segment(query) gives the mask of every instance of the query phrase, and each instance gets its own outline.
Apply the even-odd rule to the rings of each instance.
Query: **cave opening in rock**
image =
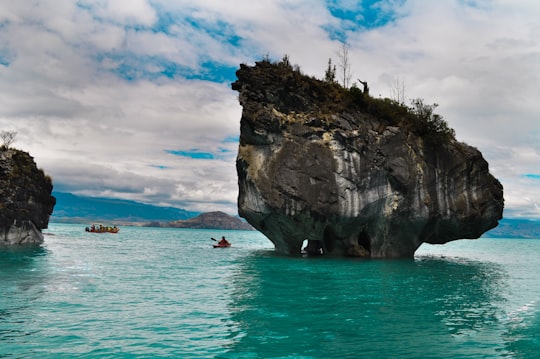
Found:
[[[326,252],[330,253],[334,250],[335,246],[336,238],[335,232],[333,231],[331,227],[327,226],[324,231],[323,237],[324,249]]]
[[[301,249],[301,254],[310,256],[315,255],[320,255],[324,254],[323,245],[322,247],[322,242],[318,240],[310,240],[306,239],[303,243],[306,245]]]
[[[359,234],[357,243],[369,252],[371,253],[371,239],[367,232],[364,230]]]

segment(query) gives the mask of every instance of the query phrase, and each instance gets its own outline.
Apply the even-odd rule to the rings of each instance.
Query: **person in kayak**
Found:
[[[224,236],[222,236],[222,239],[217,243],[221,246],[230,246],[230,243],[226,240]]]

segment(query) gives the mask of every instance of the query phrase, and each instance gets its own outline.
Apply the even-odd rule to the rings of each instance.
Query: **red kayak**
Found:
[[[217,248],[224,248],[231,247],[231,243],[226,240],[225,237],[221,237],[223,238],[219,241],[212,237],[211,238],[212,240],[218,243],[212,245],[214,246],[212,247]]]
[[[231,244],[229,243],[225,243],[227,244],[214,244],[213,247],[216,248],[224,248],[231,247]]]

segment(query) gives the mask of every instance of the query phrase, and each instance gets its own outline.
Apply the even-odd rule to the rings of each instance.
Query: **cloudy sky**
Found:
[[[348,42],[353,79],[368,80],[372,96],[390,97],[397,81],[404,84],[406,99],[422,98],[428,103],[438,103],[437,112],[456,130],[457,138],[480,149],[490,165],[491,172],[502,182],[505,190],[505,217],[540,217],[540,2],[536,0],[230,0],[23,0],[0,1],[0,129],[18,132],[14,146],[29,152],[54,181],[55,190],[83,195],[129,199],[159,205],[168,205],[195,211],[221,210],[236,215],[237,182],[235,164],[241,112],[236,93],[229,88],[239,63],[252,64],[266,56],[279,61],[285,54],[307,74],[322,78],[330,57],[337,63],[340,43]]]

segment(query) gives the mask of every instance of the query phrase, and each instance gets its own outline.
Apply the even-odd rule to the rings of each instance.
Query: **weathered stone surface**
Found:
[[[253,230],[254,228],[244,221],[239,218],[231,216],[221,211],[215,211],[213,212],[209,212],[203,213],[193,218],[183,220],[179,220],[167,223],[165,227],[183,228],[206,229],[236,230]]]
[[[0,149],[0,245],[43,243],[43,237],[41,230],[47,228],[49,219],[55,204],[55,199],[51,194],[53,186],[50,177],[46,176],[42,170],[38,169],[33,159],[28,153],[3,146]]]
[[[279,252],[299,255],[304,239],[310,240],[307,250],[317,254],[321,247],[325,255],[378,257],[412,257],[421,243],[441,243],[463,238],[476,238],[497,225],[502,216],[504,202],[502,185],[489,172],[487,163],[478,150],[454,139],[438,143],[429,142],[419,131],[413,131],[399,119],[380,118],[356,106],[348,106],[343,94],[331,85],[266,62],[261,62],[252,67],[244,65],[237,71],[238,80],[233,85],[243,106],[240,143],[237,159],[239,190],[238,206],[240,215],[272,241]]]

